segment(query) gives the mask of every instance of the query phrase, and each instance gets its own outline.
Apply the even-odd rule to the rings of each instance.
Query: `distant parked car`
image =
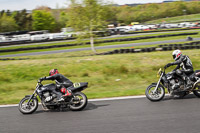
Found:
[[[50,40],[55,39],[64,39],[68,37],[69,36],[63,33],[53,33],[48,35]]]
[[[150,29],[156,29],[158,27],[154,24],[148,24],[150,25],[145,25]]]
[[[179,23],[178,27],[182,28],[189,27],[195,27],[197,25],[195,23],[187,22],[182,22],[184,23]]]
[[[16,38],[17,41],[25,41],[30,40],[31,37],[30,34],[23,34],[21,35],[15,35],[12,37]]]
[[[110,35],[115,35],[119,34],[124,33],[126,29],[123,27],[116,27],[114,28],[107,28],[108,31]]]
[[[149,27],[145,25],[133,25],[132,28],[136,31],[140,30],[144,30],[149,29]]]
[[[164,25],[167,27],[165,28],[178,28],[178,23],[168,23]]]
[[[37,35],[31,35],[31,41],[41,40],[45,40],[49,39],[49,38],[48,34],[41,34]]]
[[[117,32],[118,34],[122,33],[126,32],[125,33],[133,31],[136,31],[131,27],[133,26],[118,26],[120,27],[116,27]]]
[[[6,37],[2,35],[1,37],[0,35],[0,42],[2,42],[6,40]]]

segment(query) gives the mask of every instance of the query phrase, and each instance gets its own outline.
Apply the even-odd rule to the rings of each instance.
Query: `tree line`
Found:
[[[127,25],[134,21],[140,22],[142,23],[151,20],[162,18],[170,17],[200,13],[200,2],[196,1],[190,2],[180,2],[164,3],[142,4],[144,5],[130,6],[125,5],[123,6],[115,6],[111,3],[102,3],[97,0],[82,0],[87,6],[82,6],[74,1],[76,0],[71,0],[71,6],[65,9],[50,9],[49,7],[41,6],[37,8],[30,12],[25,9],[21,11],[14,11],[12,12],[8,10],[6,11],[4,10],[0,11],[0,32],[18,31],[22,31],[27,30],[27,31],[36,30],[48,30],[51,32],[58,32],[61,28],[70,26],[79,27],[85,28],[83,23],[87,22],[82,20],[87,19],[88,25],[93,25],[93,28],[91,30],[97,29],[101,29],[102,25],[106,26],[107,24],[114,23],[123,23]],[[98,19],[103,19],[103,21],[94,22]],[[79,21],[74,22],[75,18],[79,18]],[[102,15],[96,16],[94,12]],[[89,7],[94,5],[94,8]],[[89,9],[87,12],[85,8]],[[96,19],[90,19],[90,17],[94,18]],[[90,23],[89,20],[93,20]],[[73,13],[71,12],[73,8]]]

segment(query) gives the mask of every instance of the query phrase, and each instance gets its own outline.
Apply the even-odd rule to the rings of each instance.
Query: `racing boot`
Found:
[[[59,98],[61,99],[58,99],[58,102],[61,102],[66,100],[68,98],[66,97],[71,97],[72,95],[72,93],[68,91],[66,91],[68,92],[64,95]]]
[[[64,98],[62,97],[56,101],[60,102],[64,101]]]
[[[71,90],[68,90],[67,88],[65,95],[63,95],[69,97],[72,96]]]
[[[172,89],[173,91],[179,88],[180,86],[180,84],[179,83],[175,83],[172,87]]]
[[[71,90],[64,88],[63,89],[62,87],[61,92],[65,94],[66,95],[62,95],[67,97],[70,96],[68,97],[72,96]]]

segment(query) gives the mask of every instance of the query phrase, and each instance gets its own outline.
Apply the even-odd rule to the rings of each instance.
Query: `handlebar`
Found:
[[[37,87],[43,86],[41,82],[43,82],[39,79],[37,82],[37,86],[36,84]]]

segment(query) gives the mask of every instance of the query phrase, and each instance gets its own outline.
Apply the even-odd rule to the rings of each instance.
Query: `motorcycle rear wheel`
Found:
[[[200,86],[197,86],[195,90],[193,90],[194,95],[198,97],[199,99],[200,97],[200,89],[199,91],[200,87]]]
[[[77,92],[73,94],[74,96],[74,98],[72,98],[72,102],[70,103],[70,107],[69,105],[70,110],[75,111],[80,111],[84,109],[87,105],[88,100],[86,95],[84,93],[80,92]]]
[[[159,101],[163,99],[165,94],[165,89],[161,86],[159,85],[157,90],[154,94],[153,91],[156,87],[156,84],[152,84],[146,88],[145,94],[147,98],[151,101],[156,102],[154,101]]]
[[[31,99],[31,101],[30,101],[28,106],[27,103],[30,97],[24,97],[20,102],[18,108],[21,113],[26,114],[31,114],[37,110],[38,106],[38,100],[35,98]]]

